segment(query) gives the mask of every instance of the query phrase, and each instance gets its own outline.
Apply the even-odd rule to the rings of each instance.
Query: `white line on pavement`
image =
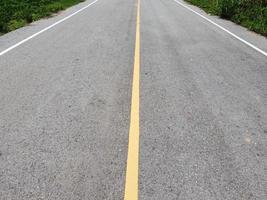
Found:
[[[194,13],[207,21],[216,26],[222,30],[226,32],[235,38],[240,41],[257,51],[267,57],[267,52],[266,52],[259,48],[247,41],[241,38],[235,34],[231,32],[225,28],[214,22],[208,18],[192,9],[188,6],[176,0],[172,0],[174,1],[183,7]]]
[[[99,0],[96,0],[91,3],[80,9],[68,16],[56,22],[49,26],[34,34],[17,43],[6,49],[1,52],[0,51],[0,56],[1,56],[12,50],[26,42],[34,38],[44,32],[65,21],[70,18],[84,10],[97,2]]]

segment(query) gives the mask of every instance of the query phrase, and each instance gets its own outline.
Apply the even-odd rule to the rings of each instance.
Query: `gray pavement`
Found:
[[[134,0],[128,1],[115,0],[111,2],[107,1],[99,1],[93,6],[15,49],[0,57],[0,153],[0,200],[59,199],[69,200],[90,199],[122,199],[124,187],[125,164],[127,153],[132,71],[135,29],[135,19],[136,13]],[[24,35],[28,37],[28,29]]]
[[[140,195],[140,199],[216,200],[267,199],[266,155],[267,133],[267,61],[266,57],[246,46],[189,11],[177,5],[174,1],[152,0],[142,1],[141,12],[141,100],[141,126]]]
[[[136,0],[115,0],[111,1],[99,0],[96,4],[0,57],[0,200],[35,200],[39,199],[84,200],[123,199],[128,142],[128,138],[136,17]],[[267,58],[171,0],[141,0],[141,52],[140,93],[140,154],[139,199],[150,200],[267,200]],[[62,12],[53,18],[41,20],[33,24],[0,37],[0,51],[1,51],[83,7],[93,1],[89,0]],[[207,15],[197,8],[192,8],[262,49],[267,51],[267,39],[230,22]]]

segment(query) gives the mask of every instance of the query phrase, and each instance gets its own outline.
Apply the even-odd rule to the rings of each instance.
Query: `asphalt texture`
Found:
[[[14,49],[0,57],[0,200],[38,200],[42,199],[61,200],[84,200],[123,199],[129,133],[136,22],[136,0],[116,0],[110,1],[100,0],[92,6]],[[254,50],[171,0],[141,0],[140,105],[139,199],[150,200],[267,200],[267,57]],[[93,1],[88,0],[50,18],[41,20],[30,25],[0,37],[0,52],[14,44],[78,10]],[[206,14],[197,7],[190,7],[265,51],[267,50],[267,39],[230,22]]]
[[[0,58],[0,114],[1,131],[0,138],[0,199],[7,200],[63,199],[68,200],[91,199],[123,199],[125,168],[127,153],[131,89],[135,28],[135,1],[127,1],[116,0],[112,2],[106,1],[99,2],[65,22],[35,38],[5,55]]]

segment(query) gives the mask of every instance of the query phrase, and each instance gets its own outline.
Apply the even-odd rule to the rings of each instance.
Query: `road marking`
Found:
[[[0,51],[0,56],[1,56],[12,50],[26,42],[34,38],[44,32],[50,29],[63,22],[79,13],[96,3],[99,0],[96,0],[91,3],[80,9],[68,16],[60,20],[49,26],[34,34],[17,43],[1,52]]]
[[[135,51],[134,60],[133,78],[132,89],[131,111],[130,122],[129,137],[128,150],[127,165],[126,174],[125,189],[124,200],[138,200],[138,182],[139,160],[139,84],[140,62],[140,0],[137,0],[137,8],[136,31]]]
[[[174,1],[183,7],[194,13],[207,21],[216,26],[222,30],[226,32],[238,40],[242,42],[248,46],[252,48],[265,56],[267,56],[267,52],[266,52],[259,48],[247,41],[241,38],[235,34],[231,32],[225,28],[214,22],[208,18],[199,13],[192,9],[188,6],[176,0],[172,0]]]

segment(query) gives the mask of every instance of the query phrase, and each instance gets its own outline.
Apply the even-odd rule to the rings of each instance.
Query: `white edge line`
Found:
[[[44,32],[65,21],[70,18],[82,11],[94,4],[99,0],[96,0],[91,3],[80,9],[68,16],[60,20],[49,26],[34,34],[30,36],[15,44],[1,52],[0,51],[0,56],[1,56],[12,50],[26,42],[34,38]]]
[[[180,2],[176,0],[172,0],[174,1],[183,7],[194,13],[207,21],[216,26],[222,30],[226,32],[235,38],[240,41],[257,51],[267,57],[267,52],[264,51],[259,48],[236,35],[223,27],[218,24],[214,22],[208,18],[199,13],[192,9],[188,6],[187,6]]]

